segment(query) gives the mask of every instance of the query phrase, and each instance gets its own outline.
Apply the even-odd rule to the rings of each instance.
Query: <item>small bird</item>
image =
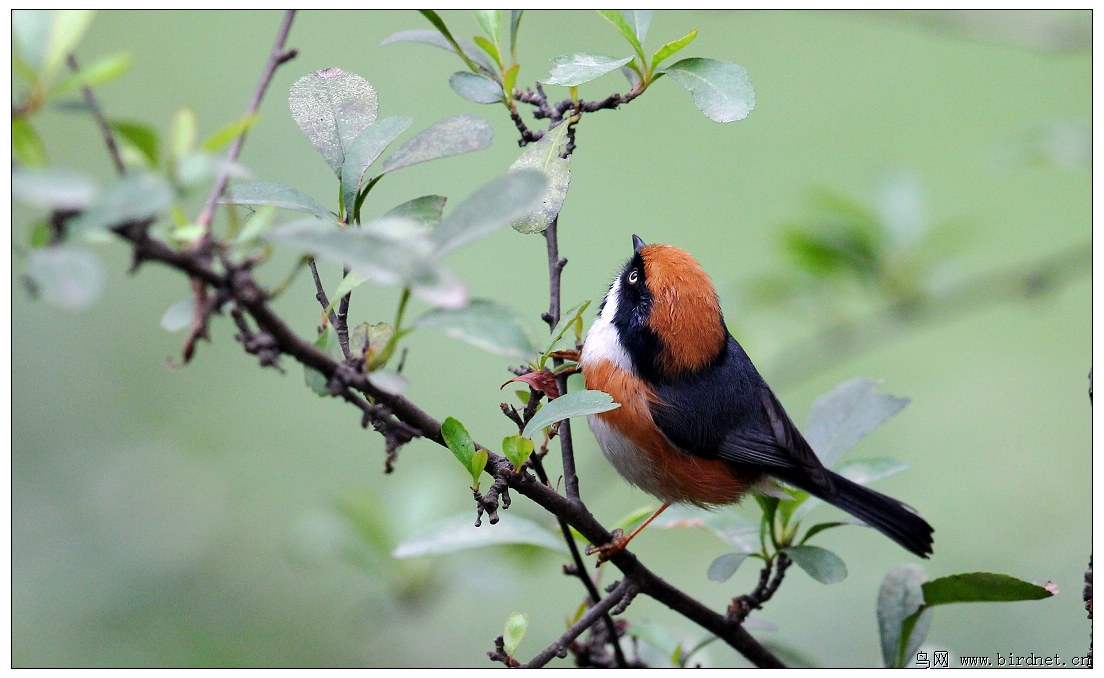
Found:
[[[812,494],[862,520],[913,553],[926,558],[932,551],[932,528],[912,507],[855,483],[825,468],[737,341],[728,333],[713,284],[696,260],[685,251],[669,245],[647,245],[634,234],[634,254],[613,281],[585,340],[578,362],[588,388],[607,392],[621,407],[589,417],[589,423],[605,456],[627,481],[660,499],[664,505],[627,538],[616,531],[612,543],[595,548],[601,563],[619,552],[645,526],[672,503],[687,503],[703,507],[733,504],[770,477]]]

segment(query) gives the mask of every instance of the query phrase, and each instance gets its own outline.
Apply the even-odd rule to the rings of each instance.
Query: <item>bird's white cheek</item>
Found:
[[[615,280],[606,297],[605,304],[601,313],[595,320],[588,332],[580,359],[585,371],[586,364],[593,365],[605,360],[620,369],[634,372],[630,357],[622,345],[618,332],[612,321],[617,312],[619,280]]]

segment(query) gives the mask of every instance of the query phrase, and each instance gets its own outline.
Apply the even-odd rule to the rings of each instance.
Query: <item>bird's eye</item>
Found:
[[[627,277],[627,282],[631,285],[635,285],[638,281],[639,275],[638,270],[634,268],[629,273]]]

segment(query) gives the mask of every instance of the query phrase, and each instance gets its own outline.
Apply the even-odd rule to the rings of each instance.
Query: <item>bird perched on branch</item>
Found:
[[[812,494],[862,520],[914,554],[926,558],[932,551],[932,528],[911,506],[855,483],[825,468],[741,347],[726,328],[713,284],[695,259],[685,251],[669,245],[647,245],[634,234],[634,254],[613,281],[585,341],[579,362],[588,389],[606,391],[621,407],[589,417],[589,423],[605,456],[626,480],[660,499],[664,505],[627,538],[616,532],[612,543],[596,547],[600,562],[621,551],[633,536],[673,502],[709,507],[736,503],[765,479],[774,478]]]

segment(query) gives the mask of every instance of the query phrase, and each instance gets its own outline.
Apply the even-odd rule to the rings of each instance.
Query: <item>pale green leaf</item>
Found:
[[[847,381],[816,400],[812,406],[808,424],[805,429],[806,438],[824,465],[830,467],[848,450],[864,437],[907,405],[909,399],[876,393],[877,383],[866,378]]]
[[[373,88],[364,78],[337,68],[329,68],[314,72],[301,78],[292,85],[289,96],[289,106],[293,119],[337,175],[339,175],[345,160],[346,150],[366,126],[375,121],[378,108],[378,98]]]
[[[76,50],[90,26],[96,13],[89,10],[13,10],[12,15],[12,38],[23,60],[37,72],[40,84],[48,87],[62,69],[68,56]]]
[[[611,396],[601,391],[591,390],[584,390],[563,395],[545,404],[527,424],[522,435],[531,439],[544,428],[567,418],[595,414],[611,410],[620,407],[620,403],[615,403]]]
[[[400,395],[409,385],[409,380],[402,374],[393,370],[377,369],[367,375],[368,382],[381,391],[394,395]]]
[[[453,73],[449,80],[450,87],[463,98],[474,103],[487,104],[501,103],[505,96],[503,86],[494,80],[483,75],[465,71]]]
[[[323,220],[335,220],[334,215],[312,198],[291,187],[273,182],[260,181],[233,185],[228,188],[220,202],[230,204],[257,205],[269,205],[280,208],[311,214]]]
[[[441,434],[447,446],[466,469],[470,468],[473,456],[476,450],[474,442],[463,424],[453,417],[447,417],[441,424]]]
[[[922,614],[906,639],[902,642],[902,622],[920,609],[924,602],[922,585],[928,578],[923,568],[914,564],[902,564],[891,569],[882,581],[877,600],[877,615],[883,660],[886,667],[903,667],[902,657],[914,656],[927,634],[931,621],[931,611]]]
[[[362,278],[381,284],[410,287],[413,293],[431,304],[449,308],[463,307],[468,301],[467,290],[442,264],[435,252],[429,229],[409,219],[391,217],[367,223],[358,228],[337,228],[333,221],[306,219],[272,229],[267,237],[271,240],[349,267]]]
[[[551,59],[554,65],[549,76],[541,81],[546,84],[551,84],[571,87],[583,84],[617,69],[631,61],[633,57],[618,59],[609,56],[584,53],[557,56]]]
[[[81,172],[60,168],[52,168],[40,170],[32,170],[13,168],[11,177],[12,183],[12,200],[52,210],[81,210],[88,206],[96,197],[98,189],[92,178]]]
[[[502,10],[473,10],[476,20],[484,32],[489,38],[491,42],[497,45],[499,41],[503,19]]]
[[[424,130],[406,142],[385,161],[382,171],[386,173],[421,162],[475,151],[490,146],[493,136],[493,127],[480,117],[468,114],[462,114],[445,119]]]
[[[742,563],[749,557],[750,553],[729,553],[716,558],[709,566],[707,573],[707,577],[712,581],[722,582],[726,581],[733,576]]]
[[[358,192],[364,182],[365,175],[368,169],[385,149],[389,145],[413,123],[411,118],[394,116],[377,120],[364,128],[356,138],[346,147],[344,163],[340,171],[341,184],[346,212],[351,212]]]
[[[690,91],[695,104],[709,119],[723,123],[744,119],[755,106],[755,93],[746,69],[736,64],[703,58],[688,58],[671,65],[663,71],[684,88]]]
[[[521,219],[514,221],[512,226],[521,233],[529,234],[543,232],[555,220],[563,206],[570,183],[570,158],[564,158],[560,156],[566,145],[568,124],[562,123],[546,133],[538,142],[529,145],[509,170],[513,171],[532,169],[539,170],[548,177],[548,185],[538,208]]]
[[[784,551],[798,566],[817,581],[824,584],[830,584],[839,582],[846,578],[847,574],[846,564],[834,552],[820,547],[808,545],[786,547]]]
[[[411,558],[447,554],[463,550],[491,546],[525,544],[548,549],[566,554],[566,547],[561,537],[530,520],[514,515],[503,516],[497,524],[475,528],[473,512],[465,512],[435,524],[399,544],[391,554],[396,558]]]
[[[438,309],[430,310],[415,321],[414,327],[441,331],[453,338],[461,340],[488,352],[508,358],[523,359],[531,357],[533,350],[527,327],[522,317],[510,309],[493,301],[476,299],[462,309]]]
[[[179,300],[171,305],[164,313],[160,321],[160,326],[168,332],[175,332],[183,330],[190,326],[194,317],[194,299],[189,298]]]
[[[407,218],[429,227],[435,227],[440,223],[447,198],[437,195],[427,195],[410,200],[395,207],[385,213],[384,217],[398,217]]]
[[[170,207],[173,195],[171,187],[163,178],[152,174],[137,174],[123,177],[104,188],[88,208],[70,223],[74,232],[93,237],[106,230],[126,222],[153,219]]]
[[[542,172],[531,170],[519,170],[510,172],[489,182],[452,211],[431,234],[437,253],[442,255],[494,232],[530,211],[544,192],[548,180]]]
[[[438,30],[418,29],[397,32],[382,41],[381,45],[403,42],[415,42],[432,45],[456,54],[454,46]],[[488,72],[495,72],[497,65],[491,61],[487,55],[471,43],[461,39],[456,41],[466,57],[487,69]]]
[[[27,255],[25,273],[36,294],[50,304],[66,310],[78,310],[88,307],[99,298],[106,284],[106,277],[103,264],[95,254],[86,250],[67,245],[55,245],[31,250]]]

